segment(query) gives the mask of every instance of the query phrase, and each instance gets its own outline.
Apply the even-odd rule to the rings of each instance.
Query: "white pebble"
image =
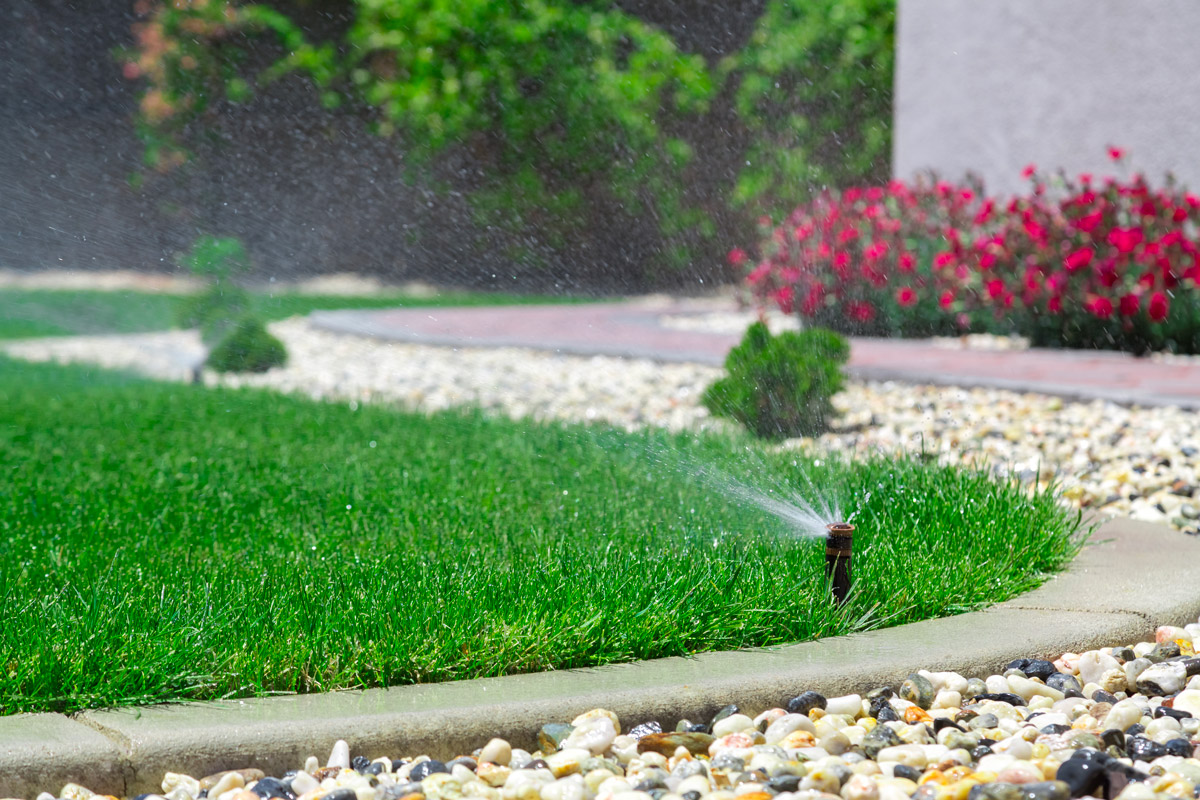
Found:
[[[350,765],[350,755],[348,743],[344,740],[339,739],[334,744],[326,766],[347,769]]]
[[[748,716],[744,714],[733,714],[716,723],[712,729],[712,735],[719,738],[728,734],[748,730],[755,729],[754,721]]]
[[[1080,683],[1098,683],[1102,675],[1110,670],[1119,669],[1121,665],[1119,661],[1109,654],[1098,650],[1090,650],[1081,655],[1077,666]]]
[[[863,701],[860,695],[856,694],[852,694],[839,697],[831,698],[827,700],[826,710],[827,714],[842,714],[852,717],[856,717],[862,714],[863,710]]]

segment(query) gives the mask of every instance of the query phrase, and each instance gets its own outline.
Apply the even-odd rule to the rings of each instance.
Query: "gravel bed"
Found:
[[[834,400],[840,416],[835,430],[817,440],[793,440],[784,446],[856,454],[922,451],[944,463],[985,464],[996,472],[1043,486],[1056,480],[1074,505],[1148,521],[1167,522],[1193,535],[1200,532],[1200,416],[1174,407],[1130,408],[1103,401],[1080,403],[1045,395],[885,382],[851,382]],[[661,364],[646,360],[568,356],[518,349],[448,348],[386,342],[314,329],[299,317],[269,326],[289,347],[290,364],[261,375],[221,376],[205,371],[202,379],[209,385],[258,386],[350,403],[385,402],[427,412],[468,404],[518,418],[601,422],[629,429],[648,424],[678,430],[725,426],[698,403],[704,388],[721,374],[719,369],[695,364]],[[3,349],[16,357],[132,368],[166,379],[187,380],[204,353],[195,331],[164,333],[48,339],[6,343]]]
[[[922,669],[898,685],[828,699],[809,689],[768,709],[724,707],[710,720],[623,720],[599,707],[568,721],[550,721],[539,730],[533,753],[496,737],[475,751],[442,762],[416,753],[352,753],[344,739],[336,742],[324,764],[315,754],[284,775],[268,776],[258,769],[236,769],[199,777],[167,772],[159,795],[140,795],[138,800],[463,800],[953,800],[1065,800],[1092,795],[1110,800],[1180,800],[1200,796],[1200,659],[1195,656],[1200,624],[1158,627],[1155,641],[1062,655],[1053,661],[1019,657],[1001,673],[982,677]],[[72,783],[35,800],[89,800],[93,795],[84,785]]]

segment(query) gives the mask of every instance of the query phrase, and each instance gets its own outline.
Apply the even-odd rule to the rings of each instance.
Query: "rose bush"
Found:
[[[1032,165],[1024,171],[1032,186],[1028,193],[1005,200],[986,196],[978,183],[953,184],[942,181],[893,182],[886,187],[831,190],[793,211],[780,226],[764,225],[760,260],[753,264],[743,250],[732,251],[729,261],[745,271],[746,285],[760,301],[769,302],[812,323],[855,334],[914,336],[976,331],[1025,334],[1038,346],[1095,347],[1143,352],[1154,350],[1200,353],[1200,198],[1168,179],[1164,187],[1153,189],[1140,174],[1125,180],[1058,174],[1049,185]],[[1113,147],[1109,156],[1122,161],[1123,152]]]

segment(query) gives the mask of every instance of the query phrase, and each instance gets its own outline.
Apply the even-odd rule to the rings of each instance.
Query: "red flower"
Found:
[[[949,310],[955,301],[955,295],[953,290],[947,289],[943,293],[939,299],[939,304],[943,310]]]
[[[1140,306],[1140,295],[1130,293],[1122,296],[1119,301],[1119,313],[1123,316],[1132,316],[1136,314]]]
[[[1096,210],[1090,214],[1085,215],[1075,220],[1074,224],[1077,229],[1086,233],[1092,232],[1102,221],[1102,210]]]
[[[875,315],[874,307],[868,302],[862,301],[852,301],[846,304],[846,312],[852,319],[862,322],[867,322],[873,319]]]
[[[1155,292],[1151,297],[1149,302],[1147,311],[1150,319],[1156,322],[1161,322],[1168,316],[1169,308],[1169,302],[1167,296],[1161,292]]]
[[[901,272],[910,273],[914,271],[915,267],[915,257],[910,253],[906,252],[901,254],[898,260],[898,268]]]
[[[790,286],[784,286],[774,292],[770,295],[776,302],[782,312],[786,314],[791,314],[794,309],[794,289]]]
[[[814,315],[824,301],[825,293],[824,286],[818,283],[810,287],[801,307],[801,314],[810,317]]]
[[[1115,162],[1120,161],[1125,156],[1126,152],[1124,149],[1116,147],[1108,147],[1108,155],[1111,160]]]
[[[994,211],[994,200],[988,197],[981,206],[979,211],[973,220],[976,225],[981,225],[987,222],[991,217]]]
[[[1085,307],[1100,319],[1108,319],[1113,314],[1113,307],[1111,302],[1108,298],[1096,296],[1087,303]]]
[[[1131,228],[1115,228],[1111,230],[1108,236],[1108,242],[1116,247],[1119,252],[1127,254],[1133,251],[1137,245],[1143,241],[1143,230],[1139,227]]]
[[[745,262],[748,257],[745,251],[740,248],[735,248],[730,250],[727,257],[729,263],[734,266],[739,266]]]
[[[855,228],[848,227],[839,232],[838,239],[838,244],[845,244],[852,241],[858,237],[859,233]]]
[[[1004,292],[1004,284],[1002,280],[998,279],[993,280],[988,282],[986,288],[988,295],[991,299],[996,299]]]
[[[1055,313],[1062,311],[1062,297],[1057,295],[1050,298],[1047,304],[1048,310]]]
[[[954,254],[950,252],[941,252],[936,255],[934,259],[934,266],[940,269],[952,265],[955,259]]]
[[[864,257],[870,261],[881,259],[887,254],[889,247],[886,241],[877,241],[867,248],[864,253]]]
[[[771,266],[769,262],[763,261],[756,268],[749,273],[746,278],[747,283],[754,285],[761,283],[769,274],[771,270]]]
[[[1024,228],[1030,238],[1039,243],[1045,242],[1046,237],[1046,231],[1040,224],[1031,218],[1027,218],[1024,223]]]
[[[1064,265],[1068,272],[1075,272],[1089,265],[1094,257],[1094,250],[1090,247],[1085,247],[1074,251],[1066,256],[1064,260]]]
[[[898,304],[902,307],[909,307],[915,304],[918,298],[916,292],[909,286],[899,287],[896,293],[896,299]]]
[[[1091,184],[1093,177],[1090,173],[1081,173],[1079,176],[1079,181],[1082,185],[1087,186]]]
[[[1115,265],[1115,260],[1111,259],[1107,259],[1097,270],[1097,275],[1101,284],[1107,288],[1111,288],[1117,284],[1120,279],[1120,276]]]
[[[1036,170],[1036,165],[1030,163],[1021,171],[1021,176],[1026,179],[1031,178],[1035,174]]]

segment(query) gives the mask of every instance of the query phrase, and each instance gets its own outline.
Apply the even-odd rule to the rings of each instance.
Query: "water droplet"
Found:
[[[373,440],[369,442],[369,446],[374,449],[377,445],[376,441]]]

